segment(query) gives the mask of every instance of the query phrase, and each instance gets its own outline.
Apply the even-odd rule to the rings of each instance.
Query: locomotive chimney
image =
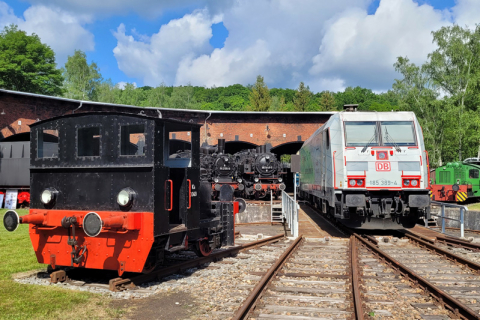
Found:
[[[343,110],[346,112],[356,112],[358,107],[358,104],[346,104],[343,106]]]
[[[220,154],[224,154],[225,152],[225,139],[218,139],[218,153]]]
[[[267,151],[267,146],[266,145],[262,145],[261,147],[261,151],[262,153],[266,153]]]
[[[261,146],[257,146],[256,149],[256,153],[261,153],[262,147]]]

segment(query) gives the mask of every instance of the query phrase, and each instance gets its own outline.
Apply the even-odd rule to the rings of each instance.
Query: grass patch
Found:
[[[0,228],[0,319],[34,319],[57,318],[82,319],[89,318],[116,318],[121,317],[123,313],[120,309],[110,308],[110,299],[97,294],[85,292],[79,292],[48,286],[25,285],[12,281],[12,274],[22,272],[39,269],[45,269],[46,265],[38,263],[28,234],[28,225],[20,225],[15,232],[7,232],[3,226],[3,215],[8,210],[2,209],[0,213],[2,224]],[[17,210],[19,215],[26,215],[29,210]]]
[[[474,211],[480,211],[480,203],[476,203],[468,205],[468,209]]]

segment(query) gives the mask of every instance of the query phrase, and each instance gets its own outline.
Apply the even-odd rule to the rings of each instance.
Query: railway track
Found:
[[[343,239],[316,241],[306,240],[302,237],[298,237],[285,251],[282,255],[261,278],[235,314],[233,319],[245,319],[251,316],[260,319],[316,319],[320,318],[339,319],[351,318],[356,319],[363,319],[363,313],[359,282],[358,266],[356,253],[355,240]]]
[[[361,261],[366,263],[378,259],[387,265],[391,271],[387,272],[373,273],[374,279],[368,278],[373,275],[365,273],[369,268],[362,269],[361,275],[363,302],[366,306],[365,310],[369,314],[382,314],[389,315],[383,310],[375,309],[374,300],[365,298],[378,293],[366,290],[369,286],[364,284],[370,280],[382,282],[381,278],[394,271],[396,276],[387,280],[390,284],[401,281],[410,283],[410,289],[417,289],[419,292],[408,292],[409,288],[402,288],[407,290],[406,297],[403,293],[395,299],[388,297],[379,304],[399,303],[401,299],[411,296],[421,300],[430,297],[432,301],[425,303],[409,302],[416,310],[419,317],[427,319],[480,319],[480,264],[465,258],[435,244],[419,237],[407,233],[405,239],[392,238],[397,241],[380,242],[374,236],[361,236],[353,233],[353,237],[361,243]],[[367,249],[373,257],[364,257]],[[341,228],[343,232],[348,232],[346,228]],[[434,310],[435,314],[427,314]],[[389,237],[383,237],[388,241]],[[374,267],[369,271],[375,271]],[[419,293],[424,298],[420,298]]]
[[[454,236],[448,235],[443,234],[435,230],[433,230],[423,227],[418,226],[411,230],[406,230],[406,236],[413,235],[426,241],[433,243],[437,243],[452,247],[459,248],[467,249],[476,252],[480,252],[480,243],[467,240],[459,238]]]
[[[138,275],[131,278],[114,278],[109,281],[109,287],[111,291],[119,291],[136,288],[140,284],[168,276],[174,274],[182,273],[189,269],[199,267],[210,262],[214,262],[224,258],[233,256],[242,251],[249,250],[273,243],[284,237],[285,235],[281,234],[276,236],[271,237],[245,244],[235,247],[219,251],[208,256],[195,259],[189,260],[153,271],[151,273]]]

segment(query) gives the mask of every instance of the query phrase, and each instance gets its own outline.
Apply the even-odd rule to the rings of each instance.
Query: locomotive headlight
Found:
[[[47,205],[52,204],[55,200],[57,192],[58,193],[55,189],[51,188],[48,188],[44,190],[41,195],[41,200],[43,204]]]
[[[356,180],[352,179],[350,180],[349,181],[349,185],[352,187],[356,185]]]
[[[363,180],[360,179],[356,181],[358,187],[359,186],[363,186]]]
[[[412,180],[411,182],[411,186],[416,187],[418,185],[418,181],[416,180]]]
[[[237,181],[238,183],[242,183],[243,180],[240,178],[238,178]]]
[[[215,183],[218,183],[219,181],[218,177],[217,179],[216,177],[214,180]]]
[[[284,180],[282,178],[278,178],[278,182],[282,183],[281,182]]]
[[[129,206],[132,204],[136,193],[130,188],[124,188],[118,193],[117,198],[117,202],[120,206],[125,207]]]
[[[255,178],[254,180],[255,182],[259,182],[259,178]]]
[[[406,179],[408,180],[404,180],[404,184],[405,186],[409,186],[410,184],[410,180]]]

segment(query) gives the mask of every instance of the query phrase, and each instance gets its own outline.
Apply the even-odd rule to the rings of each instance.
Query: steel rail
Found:
[[[434,251],[439,254],[445,256],[451,260],[464,265],[477,272],[480,272],[480,264],[474,262],[464,258],[447,250],[438,247],[416,236],[410,234],[406,234],[406,237],[415,242],[424,246],[428,249]]]
[[[451,245],[455,247],[459,247],[467,249],[474,251],[480,251],[480,244],[467,241],[446,236],[437,236],[437,242],[444,243],[444,244]]]
[[[275,236],[256,241],[231,248],[212,254],[206,257],[202,257],[157,270],[147,274],[143,274],[130,278],[114,278],[109,281],[109,289],[112,291],[122,291],[134,287],[139,284],[170,275],[183,272],[188,269],[200,266],[207,263],[220,260],[220,259],[234,255],[241,251],[252,249],[261,246],[269,244],[272,242],[276,242],[280,239],[284,237],[283,233]]]
[[[444,236],[443,234],[435,235],[433,240],[426,236],[418,232],[411,231],[410,229],[405,232],[405,236],[411,235],[418,238],[422,240],[433,244],[437,242],[459,248],[462,248],[478,252],[480,251],[480,244],[454,238],[455,237]]]
[[[352,290],[352,294],[354,302],[354,311],[356,320],[364,320],[364,314],[361,295],[360,286],[360,280],[358,258],[358,253],[356,239],[353,235],[350,238],[350,258],[351,258],[350,262],[351,272]]]
[[[299,236],[285,251],[269,269],[266,273],[260,280],[249,295],[244,301],[243,303],[235,313],[232,320],[246,319],[255,306],[257,302],[268,285],[282,267],[286,261],[293,253],[299,246],[303,240],[303,235],[299,235]]]
[[[480,234],[480,230],[466,229],[464,229],[464,232],[467,233],[467,232],[472,233]],[[452,227],[445,227],[445,229],[449,230],[460,231],[460,228]],[[428,227],[431,229],[437,231],[439,231],[435,229],[440,229],[441,231],[441,227],[435,227],[431,226],[433,227]]]
[[[473,310],[433,284],[423,277],[414,272],[414,271],[401,263],[380,249],[375,245],[371,243],[357,234],[353,235],[391,267],[402,275],[413,280],[418,285],[427,290],[443,305],[457,316],[466,319],[480,319],[480,315]]]

